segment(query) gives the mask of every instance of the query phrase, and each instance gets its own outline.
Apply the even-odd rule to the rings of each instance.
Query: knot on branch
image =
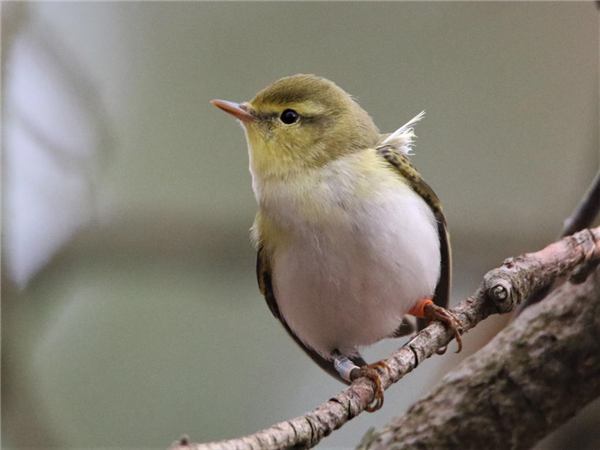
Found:
[[[169,450],[184,449],[189,447],[190,445],[190,440],[188,436],[186,435],[182,435],[178,440],[174,441],[170,447],[169,446]]]
[[[518,304],[520,304],[524,296],[523,291],[526,287],[523,284],[522,274],[524,267],[522,268],[523,256],[515,258],[509,258],[503,261],[502,266],[487,273],[484,277],[483,286],[486,298],[493,303],[493,307],[497,313],[502,314],[510,312],[515,309]]]
[[[493,302],[495,308],[498,313],[506,313],[512,311],[519,302],[519,297],[513,288],[511,281],[501,269],[496,269],[486,275],[484,283],[485,283],[486,289],[485,289],[487,298]]]

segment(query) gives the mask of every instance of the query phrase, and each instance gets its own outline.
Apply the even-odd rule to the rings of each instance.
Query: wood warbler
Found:
[[[213,100],[214,105],[239,119],[246,134],[253,188],[259,208],[252,230],[252,238],[258,251],[257,272],[259,286],[271,311],[301,348],[321,367],[331,375],[347,383],[361,376],[370,377],[376,384],[376,403],[369,410],[377,410],[383,403],[383,393],[377,368],[386,367],[383,362],[367,365],[357,350],[386,338],[404,336],[414,330],[405,315],[420,317],[420,328],[428,321],[441,320],[451,328],[461,349],[461,322],[447,310],[451,277],[451,255],[446,223],[438,198],[409,161],[408,156],[414,136],[412,126],[423,117],[423,112],[390,135],[381,135],[371,118],[350,95],[329,80],[313,75],[296,75],[281,79],[261,91],[248,103]]]

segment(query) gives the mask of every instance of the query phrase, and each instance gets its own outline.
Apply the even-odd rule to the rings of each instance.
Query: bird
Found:
[[[212,104],[238,119],[246,135],[252,186],[259,207],[250,233],[257,252],[256,270],[259,287],[273,316],[279,320],[287,332],[312,360],[333,377],[347,384],[362,376],[373,380],[375,393],[373,404],[366,407],[369,412],[377,411],[383,404],[382,371],[389,368],[383,361],[368,365],[358,351],[383,339],[400,337],[413,333],[414,327],[406,315],[416,316],[420,329],[433,320],[439,320],[452,330],[460,351],[463,326],[459,319],[447,309],[451,283],[451,251],[447,225],[439,199],[409,160],[414,139],[414,125],[424,117],[424,111],[391,134],[381,134],[371,117],[352,96],[328,79],[314,75],[299,74],[280,79],[259,92],[250,101],[241,103],[212,99]]]

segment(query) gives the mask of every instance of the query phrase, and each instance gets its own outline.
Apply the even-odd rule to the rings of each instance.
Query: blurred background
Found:
[[[2,194],[2,443],[5,448],[46,447],[73,448],[164,448],[184,433],[199,441],[239,437],[308,411],[344,388],[314,365],[291,341],[265,305],[255,283],[255,255],[248,238],[255,210],[243,131],[235,121],[208,103],[213,97],[243,102],[281,76],[309,72],[330,78],[356,97],[384,132],[391,132],[425,108],[428,116],[418,126],[414,162],[440,196],[449,221],[455,257],[454,304],[475,290],[483,274],[509,256],[538,249],[554,239],[599,167],[599,14],[593,2],[563,3],[126,3],[10,3],[2,5]],[[431,388],[438,378],[492,337],[508,319],[493,317],[465,336],[466,351],[432,359],[387,392],[385,408],[376,414],[364,414],[322,442],[319,448],[352,448],[367,430],[402,412]],[[599,448],[599,405],[595,405],[539,445],[538,449]],[[386,341],[365,352],[372,362],[401,345],[403,341]]]

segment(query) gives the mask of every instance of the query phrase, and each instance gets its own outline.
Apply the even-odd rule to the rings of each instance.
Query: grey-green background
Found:
[[[30,164],[41,171],[36,183],[18,183],[29,168],[17,141],[4,141],[3,188],[2,364],[2,435],[4,447],[119,448],[164,448],[185,432],[195,440],[215,440],[248,434],[311,409],[343,388],[309,361],[273,319],[254,283],[254,254],[247,235],[255,210],[243,133],[234,121],[208,103],[213,98],[245,101],[274,80],[294,73],[314,73],[330,78],[356,97],[384,132],[391,132],[425,108],[427,117],[418,127],[414,162],[442,199],[452,233],[456,263],[453,303],[473,291],[483,274],[509,256],[538,248],[554,238],[596,172],[599,164],[598,11],[592,2],[568,3],[23,3],[3,5],[2,42],[4,136],[20,123],[30,123],[10,94],[19,95],[21,73],[37,74],[33,82],[54,93],[57,104],[38,109],[39,96],[31,95],[23,108],[47,113],[69,107],[68,95],[87,106],[66,121],[58,113],[34,120],[55,122],[48,133],[58,133],[67,144],[78,132],[79,118],[92,126],[93,146],[78,145],[79,151],[92,155],[90,164],[79,165],[78,155],[52,147],[47,154],[61,157],[60,175],[50,177],[56,167],[39,158]],[[466,336],[464,353],[434,358],[387,392],[383,411],[362,415],[321,443],[321,448],[352,448],[370,426],[381,424],[423,395],[437,379],[489,339],[503,322],[493,318]],[[66,214],[63,229],[74,231],[43,258],[29,250],[11,250],[12,238],[53,240],[45,220],[26,220],[30,204],[14,193],[24,184],[38,199],[68,183],[71,175],[85,181],[86,195],[74,206],[56,193],[44,214],[49,224]],[[598,418],[593,408],[539,448],[597,448]],[[43,260],[19,286],[17,256],[25,268],[33,257]],[[35,71],[18,72],[19,52],[33,51]],[[370,360],[383,356],[402,342],[387,341],[366,352]],[[77,196],[77,184],[64,192]]]

